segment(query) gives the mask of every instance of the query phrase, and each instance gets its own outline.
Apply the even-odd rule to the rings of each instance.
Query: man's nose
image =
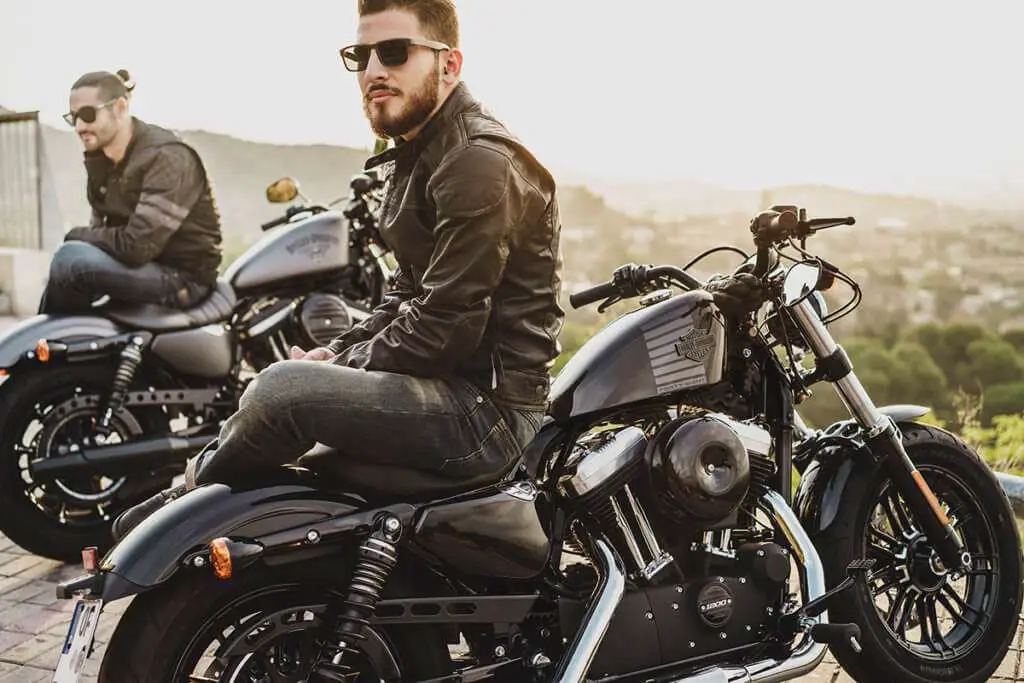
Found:
[[[371,50],[366,69],[366,77],[369,81],[384,80],[388,77],[389,73],[386,67],[381,63],[376,50]]]
[[[76,118],[75,123],[75,129],[76,133],[86,132],[89,128],[89,124],[85,122],[80,118]]]

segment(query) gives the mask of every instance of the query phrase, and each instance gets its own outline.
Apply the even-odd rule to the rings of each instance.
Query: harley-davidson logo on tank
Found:
[[[682,316],[673,311],[670,315],[649,321],[642,327],[651,365],[651,370],[657,390],[660,394],[717,382],[721,374],[720,369],[714,366],[721,364],[724,338],[723,321],[716,319],[714,313],[707,308],[702,307]]]

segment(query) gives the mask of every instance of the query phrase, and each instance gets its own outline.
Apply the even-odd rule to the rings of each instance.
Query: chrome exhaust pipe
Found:
[[[622,561],[605,538],[593,538],[592,559],[598,565],[600,580],[594,592],[594,597],[574,638],[563,657],[553,678],[553,683],[584,683],[586,675],[625,592],[625,571]]]
[[[814,670],[824,658],[827,650],[827,644],[815,642],[810,636],[810,628],[817,623],[828,623],[826,610],[817,617],[809,617],[804,620],[805,631],[800,642],[789,657],[782,660],[768,659],[743,667],[716,667],[697,672],[685,678],[678,679],[673,683],[778,683],[802,676]],[[797,557],[801,575],[801,586],[804,605],[826,593],[824,570],[815,547],[793,511],[779,493],[770,491],[761,498],[771,507],[773,520],[785,535]]]

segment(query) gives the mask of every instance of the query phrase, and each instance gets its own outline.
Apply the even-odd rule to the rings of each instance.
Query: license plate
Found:
[[[88,599],[82,598],[76,603],[54,675],[51,683],[79,683],[80,674],[86,660],[91,653],[103,603],[99,598]]]

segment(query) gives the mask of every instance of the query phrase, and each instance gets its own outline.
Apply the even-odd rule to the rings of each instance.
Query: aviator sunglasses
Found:
[[[100,110],[107,107],[116,102],[118,98],[113,99],[95,106],[91,105],[87,105],[80,107],[77,111],[65,113],[63,116],[64,121],[70,126],[75,127],[78,118],[88,124],[94,123]]]
[[[356,44],[341,48],[339,51],[345,66],[349,71],[356,72],[364,71],[368,65],[371,53],[375,50],[382,65],[386,67],[397,67],[405,64],[408,59],[410,46],[416,45],[439,51],[451,49],[447,44],[434,41],[410,38],[395,38],[381,41],[373,44]]]

